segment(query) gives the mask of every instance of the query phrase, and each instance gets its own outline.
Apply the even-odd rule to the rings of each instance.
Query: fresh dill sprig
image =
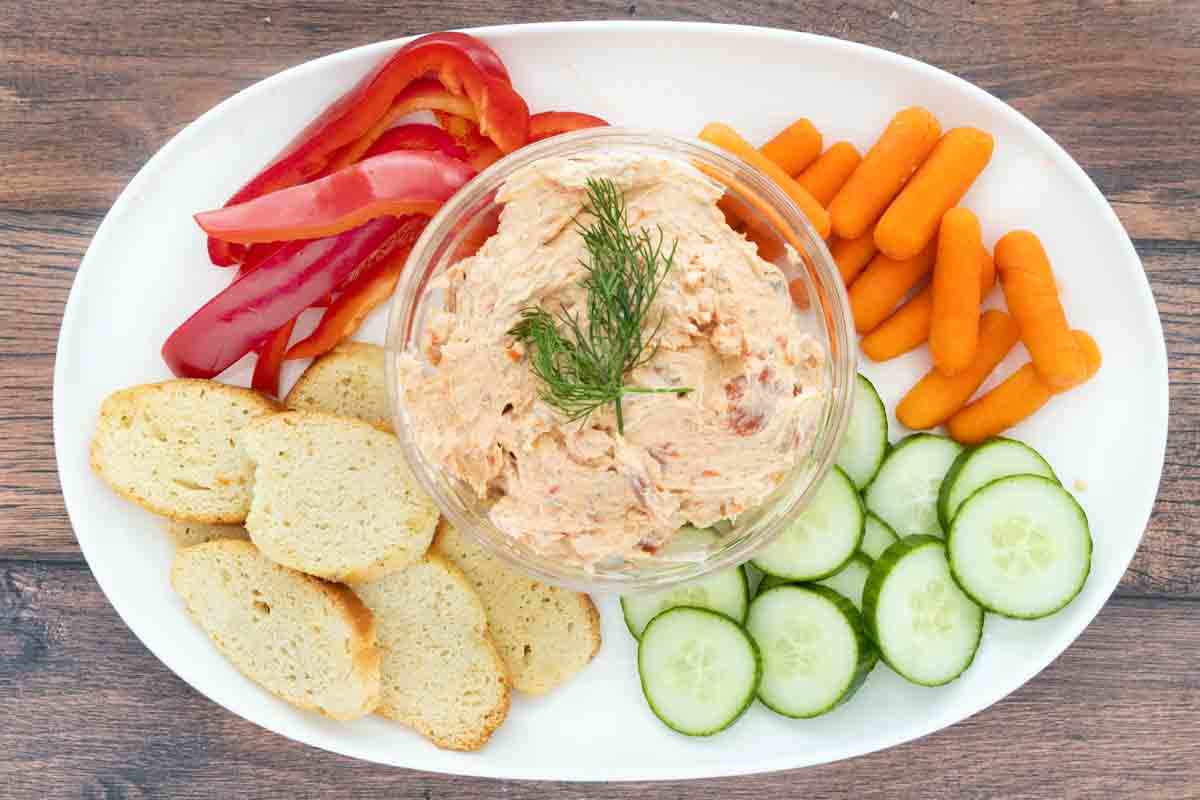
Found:
[[[655,340],[663,322],[661,318],[647,331],[647,317],[658,291],[673,265],[677,241],[666,250],[661,228],[655,239],[645,228],[634,232],[628,224],[624,199],[618,187],[610,179],[588,180],[585,212],[593,218],[587,225],[575,220],[589,257],[582,263],[588,273],[580,284],[587,291],[586,320],[577,312],[560,309],[556,316],[537,306],[524,308],[519,321],[507,333],[529,349],[531,369],[544,383],[540,398],[563,413],[570,422],[587,419],[593,411],[610,403],[614,406],[618,431],[623,434],[622,397],[632,393],[661,393],[686,394],[691,388],[644,388],[625,385],[625,374],[652,359],[658,349]]]

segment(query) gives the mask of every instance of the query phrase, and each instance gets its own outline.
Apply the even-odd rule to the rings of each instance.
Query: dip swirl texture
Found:
[[[400,396],[410,417],[416,442],[429,460],[491,503],[490,517],[495,527],[546,555],[586,565],[658,550],[685,523],[703,527],[737,515],[763,501],[810,449],[822,403],[824,354],[820,344],[800,328],[783,273],[727,224],[716,204],[724,189],[687,164],[671,159],[623,154],[544,158],[511,175],[496,197],[504,206],[497,231],[474,256],[456,263],[443,278],[447,305],[433,317],[424,346],[425,362],[408,353],[400,361]],[[584,312],[587,251],[577,230],[589,178],[612,180],[624,193],[628,225],[676,243],[675,259],[650,310],[648,327],[661,322],[653,358],[627,375],[627,385],[651,388],[692,387],[688,394],[632,394],[623,399],[624,435],[619,435],[611,406],[599,409],[582,422],[569,423],[539,397],[543,385],[529,367],[527,353],[508,333],[526,307]]]

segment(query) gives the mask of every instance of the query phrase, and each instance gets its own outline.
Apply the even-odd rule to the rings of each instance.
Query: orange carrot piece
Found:
[[[980,312],[982,257],[981,229],[977,217],[967,209],[956,207],[944,213],[937,239],[937,256],[932,279],[933,305],[929,341],[930,351],[935,367],[945,375],[952,376],[964,370],[973,360],[978,341]]]
[[[864,353],[874,361],[881,362],[900,356],[918,347],[929,339],[933,309],[933,285],[928,285],[914,296],[871,332],[862,338],[860,343]],[[995,281],[994,262],[984,247],[981,256],[980,291],[981,299],[987,295]]]
[[[1080,382],[1086,378],[1086,361],[1075,337],[1071,335],[1048,258],[1037,236],[1030,232],[1017,230],[1009,233],[1000,239],[995,248],[995,261],[1008,307],[1020,326],[1022,339],[1038,372],[1049,387],[1065,388]]]
[[[861,162],[862,158],[856,148],[848,142],[842,141],[833,145],[798,175],[797,181],[806,189],[823,205],[827,206]]]
[[[936,247],[931,245],[915,258],[904,261],[895,261],[880,253],[875,256],[867,267],[851,286],[848,292],[856,329],[861,334],[868,333],[880,324],[904,296],[918,281],[932,270],[936,255]]]
[[[932,285],[927,285],[869,333],[861,338],[860,343],[863,352],[873,361],[880,362],[889,360],[915,349],[928,340],[933,312],[933,294]]]
[[[757,248],[759,257],[768,262],[773,262],[783,256],[785,251],[784,242],[772,232],[766,231],[756,225],[746,224],[744,228],[744,234],[747,240],[753,243]]]
[[[827,238],[830,231],[830,218],[828,212],[802,187],[776,164],[753,147],[735,131],[727,125],[715,122],[707,124],[700,134],[699,138],[739,157],[774,181],[796,204],[809,220],[822,238]]]
[[[846,239],[857,238],[874,225],[914,172],[926,158],[937,142],[941,132],[940,124],[929,111],[919,107],[910,107],[896,114],[880,137],[829,204],[834,233]]]
[[[829,249],[837,265],[844,283],[848,287],[870,262],[877,252],[872,233],[869,232],[857,238],[848,240],[834,237],[830,240]]]
[[[1027,418],[1047,403],[1052,396],[1067,390],[1052,388],[1042,379],[1034,364],[1029,361],[1003,382],[956,413],[947,422],[947,428],[954,439],[963,444],[975,444],[997,435]],[[1073,330],[1071,336],[1084,356],[1086,371],[1084,380],[1090,379],[1100,368],[1102,357],[1097,344],[1084,330]]]
[[[784,129],[759,149],[760,153],[772,161],[789,175],[797,175],[820,155],[822,146],[822,135],[807,118],[800,118]]]
[[[942,423],[961,409],[1020,338],[1016,322],[1007,313],[997,310],[990,310],[980,319],[978,348],[972,361],[964,370],[951,377],[933,368],[909,391],[896,407],[896,418],[911,429],[927,429]]]
[[[936,235],[941,217],[959,202],[990,160],[994,147],[993,136],[983,131],[968,126],[948,131],[884,213],[875,229],[876,242],[881,251],[896,259],[908,258],[920,251]]]

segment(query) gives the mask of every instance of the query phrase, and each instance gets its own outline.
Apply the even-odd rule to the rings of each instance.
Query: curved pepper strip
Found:
[[[423,35],[403,46],[399,52],[408,52],[430,44],[449,44],[460,48],[466,52],[477,66],[490,75],[511,84],[511,78],[505,66],[497,53],[483,41],[471,35],[456,31],[444,31]]]
[[[354,334],[368,314],[385,301],[393,292],[413,246],[429,222],[429,217],[415,216],[405,219],[393,242],[389,246],[390,253],[366,267],[355,277],[342,287],[338,296],[325,311],[315,330],[309,336],[293,345],[286,353],[285,359],[315,358],[327,352]]]
[[[531,115],[529,121],[528,144],[553,136],[578,130],[609,125],[604,119],[588,114],[577,112],[546,111]]]
[[[273,396],[278,394],[280,374],[287,346],[295,325],[295,318],[274,331],[264,343],[259,347],[251,384],[252,388],[260,392]]]
[[[232,283],[197,311],[168,337],[162,349],[162,356],[173,373],[180,377],[213,378],[251,351],[260,347],[275,331],[344,283],[373,255],[395,238],[402,225],[401,219],[388,216],[379,218],[339,235],[311,241],[288,242],[258,268]]]
[[[494,143],[480,133],[477,125],[470,118],[442,111],[434,111],[435,116],[439,124],[467,153],[466,161],[477,171],[482,171],[500,159],[504,155]]]
[[[371,219],[385,215],[425,214],[430,215],[476,174],[469,165],[440,153],[420,151],[395,151],[355,164],[317,181],[281,190],[245,203],[195,215],[195,219],[202,229],[212,237],[241,244],[327,237],[351,229]]]
[[[410,114],[423,111],[448,113],[474,120],[476,116],[475,109],[468,98],[453,94],[434,79],[421,79],[415,81],[401,92],[386,113],[365,133],[357,140],[340,149],[331,157],[326,171],[334,171],[364,158],[376,141],[386,134],[397,120]]]
[[[312,181],[319,180],[353,163],[397,150],[424,150],[440,152],[452,158],[465,161],[467,157],[466,151],[447,133],[434,125],[419,123],[413,123],[390,128],[364,151],[356,155],[350,151],[358,149],[359,141],[338,150],[325,169],[312,178]]]
[[[460,145],[446,132],[434,125],[428,124],[406,124],[389,129],[377,140],[371,146],[363,155],[364,160],[390,152],[401,150],[421,150],[438,152],[461,161],[466,159],[467,154],[464,148]]]
[[[361,138],[387,113],[400,93],[417,79],[433,76],[453,95],[468,98],[480,122],[481,130],[506,153],[524,144],[527,135],[528,107],[506,79],[496,76],[490,68],[481,68],[475,59],[486,59],[482,44],[465,49],[460,38],[434,34],[413,41],[384,62],[307,126],[275,160],[230,198],[227,205],[240,204],[280,189],[295,186],[322,171],[335,151]],[[230,246],[230,242],[210,239],[209,252],[214,264],[227,265],[234,263],[244,250]]]

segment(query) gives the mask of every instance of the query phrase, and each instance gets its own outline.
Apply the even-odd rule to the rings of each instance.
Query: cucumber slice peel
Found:
[[[757,646],[744,628],[723,615],[708,609],[677,607],[659,614],[646,626],[638,647],[638,667],[643,693],[652,712],[667,726],[680,733],[691,736],[709,736],[727,728],[739,719],[754,699],[762,677],[762,662]]]
[[[907,537],[892,545],[873,566],[863,592],[863,616],[867,632],[878,648],[881,658],[901,676],[914,683],[927,686],[941,686],[960,676],[973,662],[981,640],[984,612],[959,587],[950,574],[945,542],[935,536],[918,535]]]
[[[988,483],[1003,477],[1021,474],[1040,475],[1059,483],[1048,461],[1032,447],[1013,439],[999,437],[963,451],[954,461],[942,482],[938,498],[938,514],[942,530],[949,531],[955,514],[963,502],[973,493]]]
[[[950,569],[957,583],[972,600],[990,611],[1018,619],[1037,619],[1053,614],[1071,602],[1081,591],[1090,572],[1093,544],[1086,514],[1072,495],[1052,479],[1034,475],[1018,475],[1001,478],[977,490],[958,508],[947,542]]]
[[[861,553],[865,555],[873,561],[879,558],[888,547],[898,541],[899,537],[889,525],[873,513],[868,511],[866,516],[863,540],[859,548]]]
[[[860,490],[869,484],[881,465],[888,449],[888,425],[885,407],[874,385],[865,376],[857,374],[852,407],[849,421],[841,442],[836,460],[837,465],[842,468]]]
[[[861,499],[850,478],[840,468],[832,467],[808,505],[790,525],[751,559],[751,563],[762,572],[792,581],[810,581],[827,577],[841,569],[857,550],[862,539],[865,514]]]
[[[860,552],[856,552],[843,568],[833,575],[818,581],[818,585],[831,589],[851,602],[856,609],[861,611],[863,590],[874,562]]]
[[[795,718],[809,718],[824,714],[847,700],[858,690],[877,661],[877,653],[867,637],[859,613],[847,599],[822,585],[786,585],[772,588],[755,598],[747,618],[747,630],[759,646],[763,662],[763,673],[757,696],[768,708],[782,715]]]
[[[674,607],[687,606],[705,608],[724,614],[740,624],[744,621],[750,598],[748,578],[744,567],[740,565],[723,569],[653,592],[621,597],[621,606],[627,627],[634,638],[640,638],[645,628],[652,619],[661,613]]]
[[[962,449],[959,444],[946,437],[929,434],[914,434],[900,441],[887,455],[875,478],[865,493],[866,506],[901,536],[917,534],[941,534],[937,511],[938,494],[947,471]]]

